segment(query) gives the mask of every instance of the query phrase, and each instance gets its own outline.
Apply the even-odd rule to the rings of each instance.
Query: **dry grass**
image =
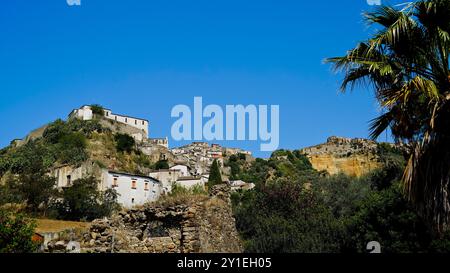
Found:
[[[37,226],[35,231],[39,233],[50,232],[61,232],[67,230],[86,230],[89,228],[90,224],[89,222],[83,222],[65,221],[46,219],[35,219],[36,221]]]

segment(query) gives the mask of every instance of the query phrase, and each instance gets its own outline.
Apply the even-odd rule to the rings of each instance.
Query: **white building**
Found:
[[[176,170],[180,171],[182,177],[183,176],[189,176],[191,175],[190,170],[191,168],[189,166],[181,164],[176,164],[178,165],[175,165],[171,167],[170,166],[170,170]]]
[[[154,145],[158,145],[166,148],[167,150],[169,147],[169,142],[167,137],[163,138],[150,138],[149,137],[148,142]]]
[[[162,190],[162,186],[161,182],[152,177],[146,176],[136,175],[112,171],[104,170],[102,176],[102,185],[104,189],[112,188],[116,190],[119,195],[118,198],[118,203],[127,208],[132,208],[133,206],[142,205],[148,202],[152,202],[157,201],[161,194]]]
[[[207,182],[207,181],[208,180],[201,176],[189,176],[185,177],[180,177],[176,182],[176,184],[186,188],[189,189],[195,186],[199,186],[204,189]]]
[[[148,120],[123,115],[115,114],[109,109],[104,109],[104,117],[130,126],[139,129],[143,131],[146,139],[148,139],[149,133],[149,124]],[[91,106],[85,105],[77,109],[75,109],[69,114],[69,118],[78,118],[84,120],[92,120],[94,116]]]
[[[163,194],[167,194],[171,192],[173,184],[182,176],[181,172],[178,170],[171,170],[163,169],[161,170],[156,170],[149,173],[149,176],[161,182],[162,186],[162,192]]]

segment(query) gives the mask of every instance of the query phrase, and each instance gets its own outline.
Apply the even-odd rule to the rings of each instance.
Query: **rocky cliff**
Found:
[[[337,137],[329,137],[326,143],[302,149],[301,152],[307,156],[314,168],[320,171],[326,171],[332,175],[342,172],[343,173],[352,176],[361,176],[381,166],[381,160],[378,153],[378,144],[374,141],[363,139],[356,139]]]

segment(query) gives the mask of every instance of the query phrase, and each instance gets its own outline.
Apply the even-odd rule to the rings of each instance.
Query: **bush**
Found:
[[[109,189],[104,192],[100,192],[98,189],[99,182],[93,177],[83,179],[75,180],[71,187],[64,189],[62,196],[62,200],[58,201],[53,205],[58,213],[58,218],[66,220],[75,220],[73,221],[85,220],[89,221],[95,219],[110,216],[113,211],[118,208],[117,201],[117,194],[115,190]]]
[[[104,110],[103,106],[102,106],[98,104],[92,104],[94,105],[90,105],[90,107],[94,115],[104,116],[105,113]]]
[[[200,185],[194,185],[193,187],[187,188],[180,185],[176,183],[174,183],[171,191],[169,194],[169,196],[174,197],[182,195],[205,195],[207,194],[204,188]]]
[[[125,152],[130,153],[132,152],[135,146],[135,142],[134,138],[126,134],[121,134],[119,133],[114,136],[114,138],[116,143],[116,147],[117,151],[121,152]]]
[[[162,170],[169,169],[169,165],[167,160],[160,160],[154,164],[153,169],[156,170]]]
[[[267,253],[296,253],[339,252],[339,243],[335,239],[340,237],[343,229],[328,209],[324,206],[313,192],[305,189],[305,184],[298,182],[287,182],[268,185],[260,191],[253,191],[241,193],[242,200],[237,193],[233,194],[233,202],[235,206],[236,224],[239,231],[244,240],[246,252]]]
[[[343,174],[323,177],[318,172],[308,169],[309,165],[302,160],[302,155],[295,152],[277,151],[271,159],[267,160],[258,159],[247,168],[241,168],[240,176],[242,180],[257,183],[255,190],[244,192],[233,192],[231,198],[238,231],[243,239],[246,252],[263,252],[267,253],[280,252],[357,252],[366,253],[366,244],[371,241],[381,242],[383,253],[426,252],[450,252],[450,233],[440,238],[436,238],[416,211],[403,196],[399,182],[403,172],[404,162],[401,155],[387,146],[381,149],[383,167],[361,178],[349,177]],[[240,162],[237,158],[230,158],[231,162]]]
[[[21,202],[26,202],[27,210],[36,215],[40,210],[45,214],[52,198],[56,195],[56,191],[55,187],[56,183],[56,179],[48,176],[41,171],[37,173],[23,173],[7,182],[6,192],[11,196],[12,194],[15,198],[9,201]]]
[[[26,218],[23,214],[19,214],[6,211],[0,208],[0,253],[29,253],[34,252],[38,250],[38,245],[32,241],[32,237],[34,233],[35,226],[34,222]]]

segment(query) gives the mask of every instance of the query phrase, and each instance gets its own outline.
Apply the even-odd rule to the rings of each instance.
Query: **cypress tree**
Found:
[[[219,164],[217,160],[215,159],[212,164],[211,166],[208,183],[208,187],[210,188],[215,185],[223,183],[220,170]]]

